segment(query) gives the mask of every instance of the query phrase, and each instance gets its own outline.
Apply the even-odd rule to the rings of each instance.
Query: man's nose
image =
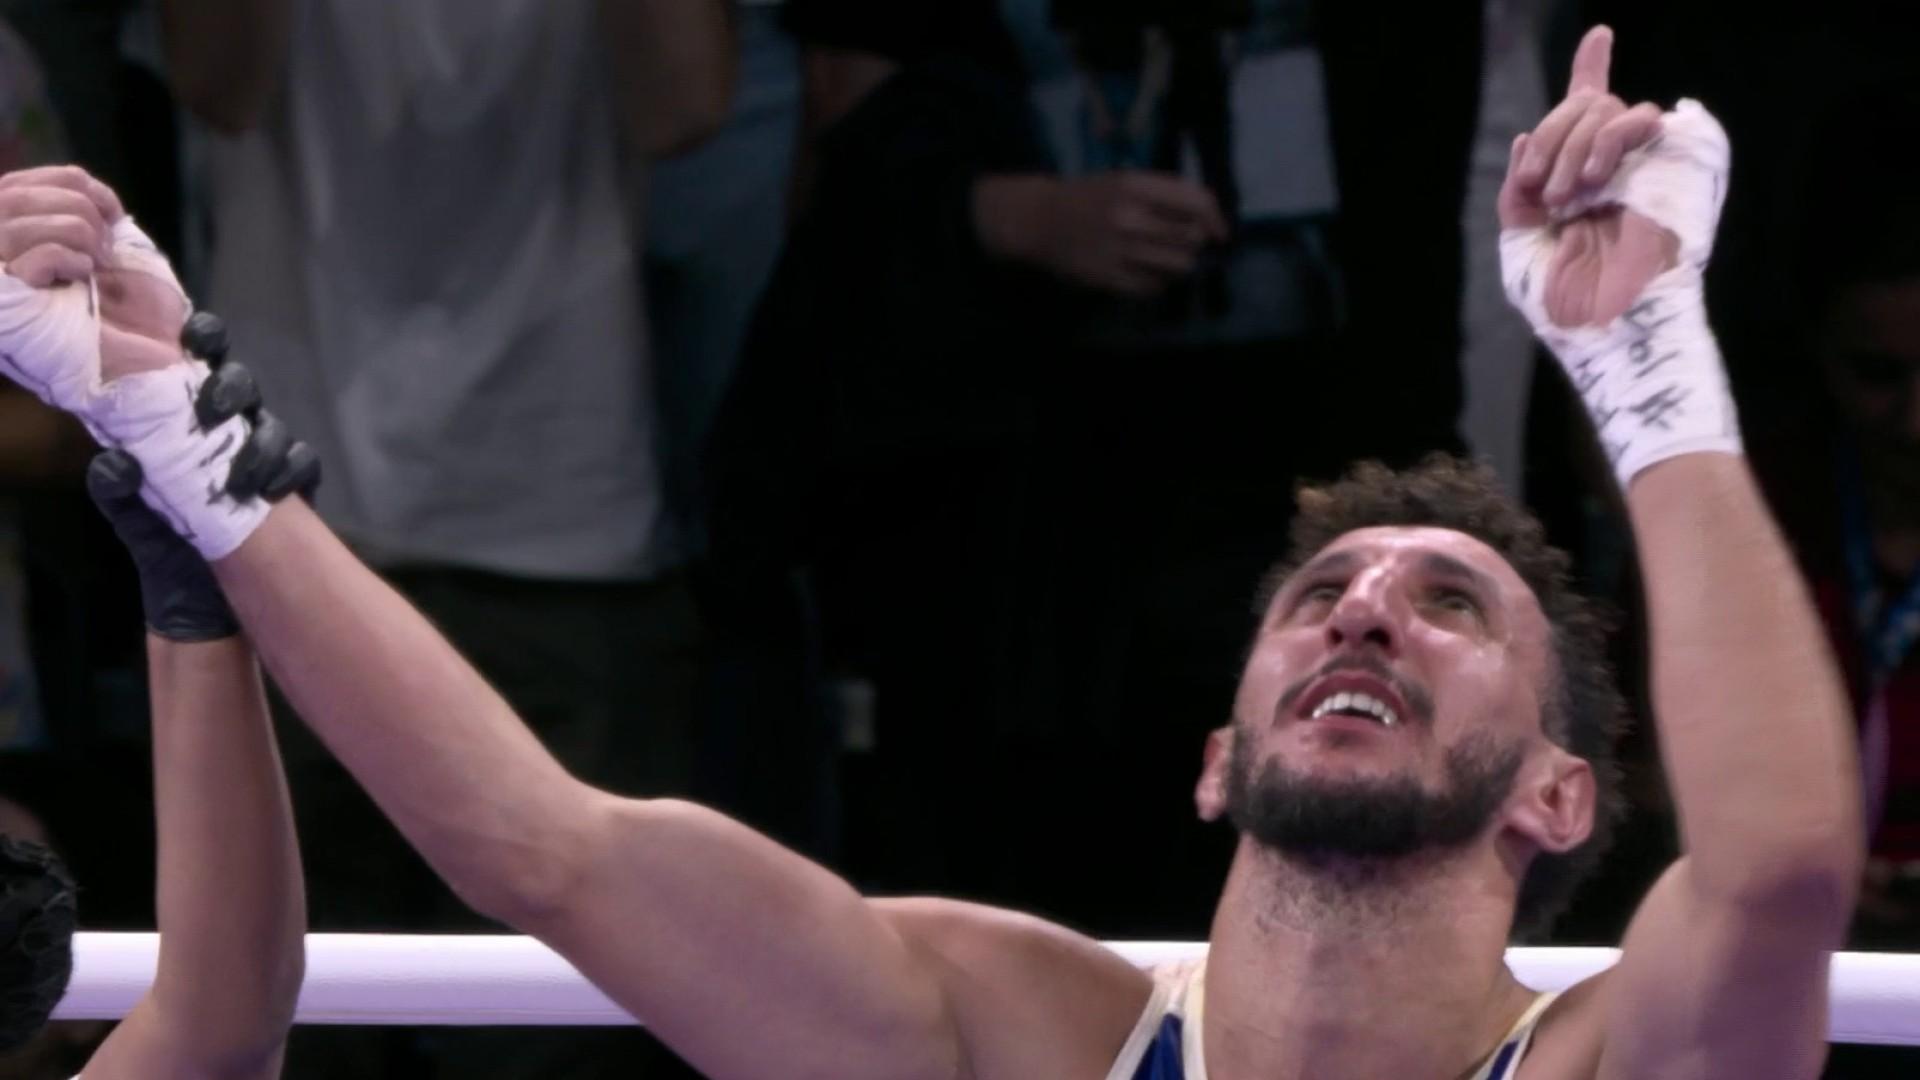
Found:
[[[1393,600],[1389,575],[1378,571],[1360,575],[1350,584],[1325,624],[1329,646],[1336,648],[1376,648],[1388,656],[1397,655],[1398,641],[1393,614]]]

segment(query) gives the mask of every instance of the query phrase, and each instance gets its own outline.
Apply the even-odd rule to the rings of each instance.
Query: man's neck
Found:
[[[1512,915],[1511,898],[1487,887],[1488,877],[1461,863],[1475,854],[1391,865],[1310,865],[1273,854],[1243,839],[1213,924],[1207,974],[1204,1043],[1210,1080],[1274,1080],[1334,1076],[1449,1076],[1468,1071],[1489,1051],[1532,997],[1507,970],[1503,957]]]

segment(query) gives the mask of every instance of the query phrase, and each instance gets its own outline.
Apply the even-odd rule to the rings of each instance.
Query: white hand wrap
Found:
[[[230,554],[265,519],[269,506],[260,499],[237,502],[223,493],[233,460],[250,432],[246,420],[235,417],[209,430],[199,427],[193,402],[210,369],[197,362],[101,381],[101,335],[97,296],[90,282],[36,290],[13,276],[0,273],[0,364],[6,375],[53,406],[76,415],[103,446],[122,448],[139,460],[144,472],[143,498],[209,561]],[[115,259],[121,269],[145,272],[181,290],[168,263],[130,218],[122,218],[113,228]]]
[[[1696,452],[1743,453],[1738,421],[1719,350],[1706,316],[1703,280],[1726,191],[1731,152],[1723,128],[1697,101],[1685,100],[1662,118],[1662,133],[1646,146],[1628,153],[1607,186],[1558,215],[1562,221],[1601,206],[1620,205],[1673,232],[1680,239],[1677,265],[1651,281],[1625,315],[1604,326],[1567,329],[1553,324],[1543,302],[1555,247],[1554,227],[1506,229],[1501,234],[1502,275],[1509,299],[1561,362],[1582,398],[1623,488],[1643,469],[1669,457]]]

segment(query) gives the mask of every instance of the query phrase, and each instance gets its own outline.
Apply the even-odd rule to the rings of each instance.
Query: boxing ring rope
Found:
[[[312,934],[307,937],[307,972],[295,1019],[304,1024],[613,1026],[636,1023],[556,954],[531,938],[511,936]],[[1831,1036],[1834,1042],[1920,1045],[1920,954],[1842,953],[1834,961],[1831,996]],[[75,938],[75,971],[68,993],[55,1013],[55,1019],[116,1019],[124,1015],[153,981],[159,936],[151,933],[80,933]],[[1618,951],[1604,948],[1516,948],[1508,951],[1509,962],[1521,982],[1540,990],[1561,989],[1613,963]],[[1142,966],[1202,956],[1204,945],[1192,943],[1112,943],[1111,949]]]

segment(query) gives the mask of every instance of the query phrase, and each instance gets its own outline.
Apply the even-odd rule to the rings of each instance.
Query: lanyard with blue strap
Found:
[[[1886,686],[1920,640],[1920,568],[1916,570],[1899,594],[1890,599],[1882,588],[1872,549],[1872,535],[1858,460],[1847,458],[1841,468],[1847,565],[1852,613],[1865,657],[1865,692],[1861,734],[1862,759],[1870,834],[1880,824],[1887,792],[1891,732],[1886,699]]]

